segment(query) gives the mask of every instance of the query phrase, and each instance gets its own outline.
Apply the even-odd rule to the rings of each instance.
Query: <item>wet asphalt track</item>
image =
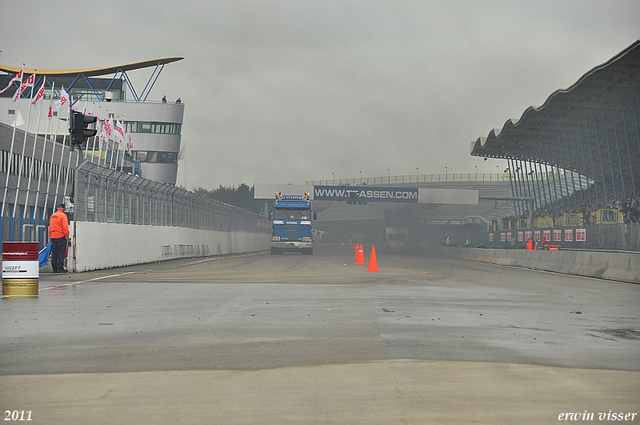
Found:
[[[0,402],[3,411],[16,408],[35,409],[50,423],[80,423],[89,413],[96,424],[102,393],[73,408],[52,422],[56,403],[38,392],[49,385],[73,388],[79,382],[62,384],[71,377],[89,376],[107,379],[148,376],[140,373],[179,375],[171,386],[210,374],[252,372],[254,379],[272,373],[264,387],[256,386],[250,394],[272,392],[272,385],[293,371],[334,370],[322,376],[376,376],[365,370],[346,372],[342,368],[366,368],[402,364],[412,365],[411,377],[429,361],[449,370],[444,376],[453,377],[467,366],[540,368],[569,374],[578,369],[583,377],[611,373],[624,375],[627,387],[602,389],[616,396],[600,408],[633,410],[640,398],[640,291],[638,285],[448,259],[377,254],[380,273],[366,272],[367,266],[356,266],[350,247],[319,245],[314,256],[251,254],[202,259],[188,259],[103,271],[65,275],[41,274],[38,299],[3,299],[0,303]],[[245,410],[226,409],[224,415],[211,414],[223,423],[345,423],[376,423],[365,413],[351,417],[340,413],[340,399],[330,413],[318,414],[317,407],[290,417],[290,411],[254,416]],[[414,415],[408,406],[375,416],[383,423],[462,423],[470,418],[477,423],[513,423],[511,415],[486,418],[486,414],[463,413],[445,402],[439,403],[442,415],[425,422],[419,407]],[[554,396],[557,406],[551,408],[528,406],[528,410],[556,420],[561,411],[579,408]],[[362,404],[384,405],[386,399],[368,398],[376,384],[356,385],[349,394],[363,399]],[[148,423],[168,423],[175,418],[157,413],[153,416],[142,414],[135,419],[156,418]],[[511,382],[500,372],[478,382],[506,379],[502,387],[508,394]],[[463,382],[449,381],[452,388],[471,390],[469,376]],[[300,379],[292,377],[289,392],[299,392]],[[544,394],[565,393],[570,388],[556,388]],[[124,405],[141,406],[132,395]],[[579,407],[581,412],[594,405],[582,400]],[[202,402],[193,408],[206,411],[207,404]],[[389,377],[399,386],[400,373]],[[326,382],[328,395],[336,387]],[[57,403],[62,403],[69,394],[59,396]],[[158,405],[172,404],[173,396]]]

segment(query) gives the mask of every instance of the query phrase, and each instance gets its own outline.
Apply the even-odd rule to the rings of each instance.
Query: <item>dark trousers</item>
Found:
[[[51,239],[52,246],[51,250],[52,254],[52,263],[53,271],[62,271],[64,268],[64,261],[66,253],[67,242],[67,238],[61,237],[63,238]]]

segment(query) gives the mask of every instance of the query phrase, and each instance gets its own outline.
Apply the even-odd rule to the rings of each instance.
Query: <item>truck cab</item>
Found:
[[[276,200],[271,214],[272,224],[272,235],[270,245],[271,255],[281,254],[285,252],[299,252],[305,255],[310,255],[313,253],[312,220],[315,216],[311,209],[311,204],[308,193],[301,195],[282,195],[279,191],[276,195]]]

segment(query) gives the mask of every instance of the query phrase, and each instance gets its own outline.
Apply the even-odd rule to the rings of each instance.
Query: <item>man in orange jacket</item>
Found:
[[[52,265],[54,273],[65,273],[64,265],[64,261],[66,254],[67,240],[69,236],[68,219],[65,213],[65,204],[59,204],[56,212],[50,217],[49,226],[49,234],[52,245]]]
[[[526,249],[529,250],[535,250],[535,242],[532,240],[534,239],[530,237],[527,242],[526,245]]]

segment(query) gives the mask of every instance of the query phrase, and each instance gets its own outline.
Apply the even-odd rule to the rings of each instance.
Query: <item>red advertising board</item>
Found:
[[[3,248],[3,260],[8,261],[38,261],[39,253],[39,244],[36,242],[3,242],[2,246]]]

